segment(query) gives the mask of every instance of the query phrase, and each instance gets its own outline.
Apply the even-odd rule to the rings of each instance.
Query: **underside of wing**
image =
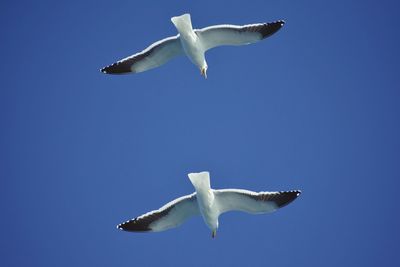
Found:
[[[170,202],[165,205],[159,209],[152,211],[133,219],[120,224],[116,228],[127,231],[139,232],[158,231],[162,231],[179,226],[190,217],[201,214],[197,204],[196,193],[192,193],[192,194],[181,197]]]
[[[180,42],[179,35],[175,36],[169,37],[152,44],[147,48],[141,52],[128,57],[101,69],[101,72],[108,74],[117,74],[136,73],[141,72],[157,67],[166,63],[171,59],[184,53]]]
[[[205,50],[211,49],[211,48],[224,45],[243,45],[253,43],[268,37],[278,31],[284,24],[283,19],[278,21],[269,23],[265,23],[251,24],[242,26],[232,25],[218,25],[212,26],[197,30],[195,30],[201,41]]]
[[[224,189],[220,190],[215,190],[214,192],[219,211],[222,213],[233,210],[240,211],[257,214],[258,213],[265,213],[272,212],[282,207],[287,205],[297,198],[300,194],[302,192],[298,190],[292,191],[270,192],[255,192],[247,190],[235,189]]]

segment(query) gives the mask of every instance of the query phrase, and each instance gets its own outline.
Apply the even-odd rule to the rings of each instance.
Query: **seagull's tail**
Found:
[[[174,24],[178,31],[178,32],[182,34],[183,33],[188,32],[192,30],[192,26],[190,14],[182,14],[184,15],[172,17],[171,20],[173,24]]]
[[[209,172],[201,172],[199,173],[189,173],[188,176],[191,182],[195,188],[197,192],[200,191],[209,190],[210,188],[210,177]]]

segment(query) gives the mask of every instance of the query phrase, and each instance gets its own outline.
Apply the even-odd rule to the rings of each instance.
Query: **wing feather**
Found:
[[[170,60],[175,57],[183,54],[184,52],[182,48],[180,40],[179,35],[175,36],[169,37],[154,43],[141,52],[137,53],[133,55],[120,60],[112,64],[101,69],[101,72],[108,74],[117,74],[136,73],[145,71],[162,65],[166,63]]]
[[[243,45],[253,43],[268,37],[278,31],[284,24],[284,20],[279,20],[279,21],[268,23],[251,24],[242,26],[234,25],[216,25],[196,30],[195,31],[201,40],[203,44],[203,48],[206,50],[210,49],[214,47],[225,45]]]
[[[215,190],[214,194],[216,198],[216,202],[218,206],[219,212],[222,213],[233,210],[241,211],[254,214],[261,213],[265,213],[272,212],[288,204],[294,200],[300,195],[301,191],[297,190],[293,191],[269,192],[255,192],[247,190],[235,189],[224,189],[220,190]]]
[[[127,231],[142,232],[155,231],[162,231],[179,226],[185,221],[191,217],[200,214],[200,212],[197,204],[196,193],[192,193],[192,194],[180,197],[168,203],[159,209],[149,212],[138,217],[120,224],[116,228]]]

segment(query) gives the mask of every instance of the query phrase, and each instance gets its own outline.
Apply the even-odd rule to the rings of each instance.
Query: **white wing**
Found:
[[[301,191],[297,190],[296,191],[274,192],[255,192],[247,190],[235,189],[223,189],[221,190],[214,190],[215,201],[220,214],[229,211],[234,210],[241,211],[254,214],[272,212],[288,204],[294,200],[300,195]]]
[[[159,209],[152,211],[133,219],[118,225],[117,228],[122,230],[129,231],[139,232],[154,231],[162,231],[179,226],[180,225],[189,218],[195,215],[199,215],[200,213],[197,203],[196,193],[192,193],[192,194],[180,197],[168,203]]]
[[[228,45],[243,45],[253,43],[263,39],[273,34],[279,30],[284,24],[284,20],[279,20],[279,21],[268,23],[251,24],[242,26],[232,25],[218,25],[212,26],[197,30],[194,30],[199,37],[203,45],[205,51],[212,48],[217,46]]]
[[[181,44],[180,39],[178,34],[177,36],[169,37],[152,44],[147,48],[141,52],[128,57],[101,69],[101,72],[108,74],[115,74],[136,73],[145,71],[159,66],[164,64],[174,57],[184,54]]]

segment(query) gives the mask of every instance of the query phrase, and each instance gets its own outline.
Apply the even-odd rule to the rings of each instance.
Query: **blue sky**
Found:
[[[399,112],[399,26],[397,1],[233,1],[229,3],[205,0],[190,4],[175,0],[154,2],[111,1],[19,2],[3,1],[0,5],[1,40],[0,139],[0,191],[1,221],[0,256],[4,266],[227,266],[395,266],[400,264],[398,253],[400,240],[398,206],[400,133]],[[303,193],[294,203],[270,215],[251,216],[243,213],[228,213],[221,217],[217,238],[213,241],[201,218],[194,218],[179,228],[156,234],[137,234],[118,231],[115,224],[157,208],[176,197],[193,192],[187,172],[211,171],[211,183],[214,188],[244,188],[257,191],[302,189]],[[278,33],[263,42],[243,47],[227,47],[211,50],[207,55],[208,79],[204,81],[196,67],[182,56],[162,67],[137,75],[113,76],[101,74],[99,68],[141,50],[156,40],[177,34],[169,17],[191,12],[194,28],[223,23],[244,24],[285,19],[287,23]]]

